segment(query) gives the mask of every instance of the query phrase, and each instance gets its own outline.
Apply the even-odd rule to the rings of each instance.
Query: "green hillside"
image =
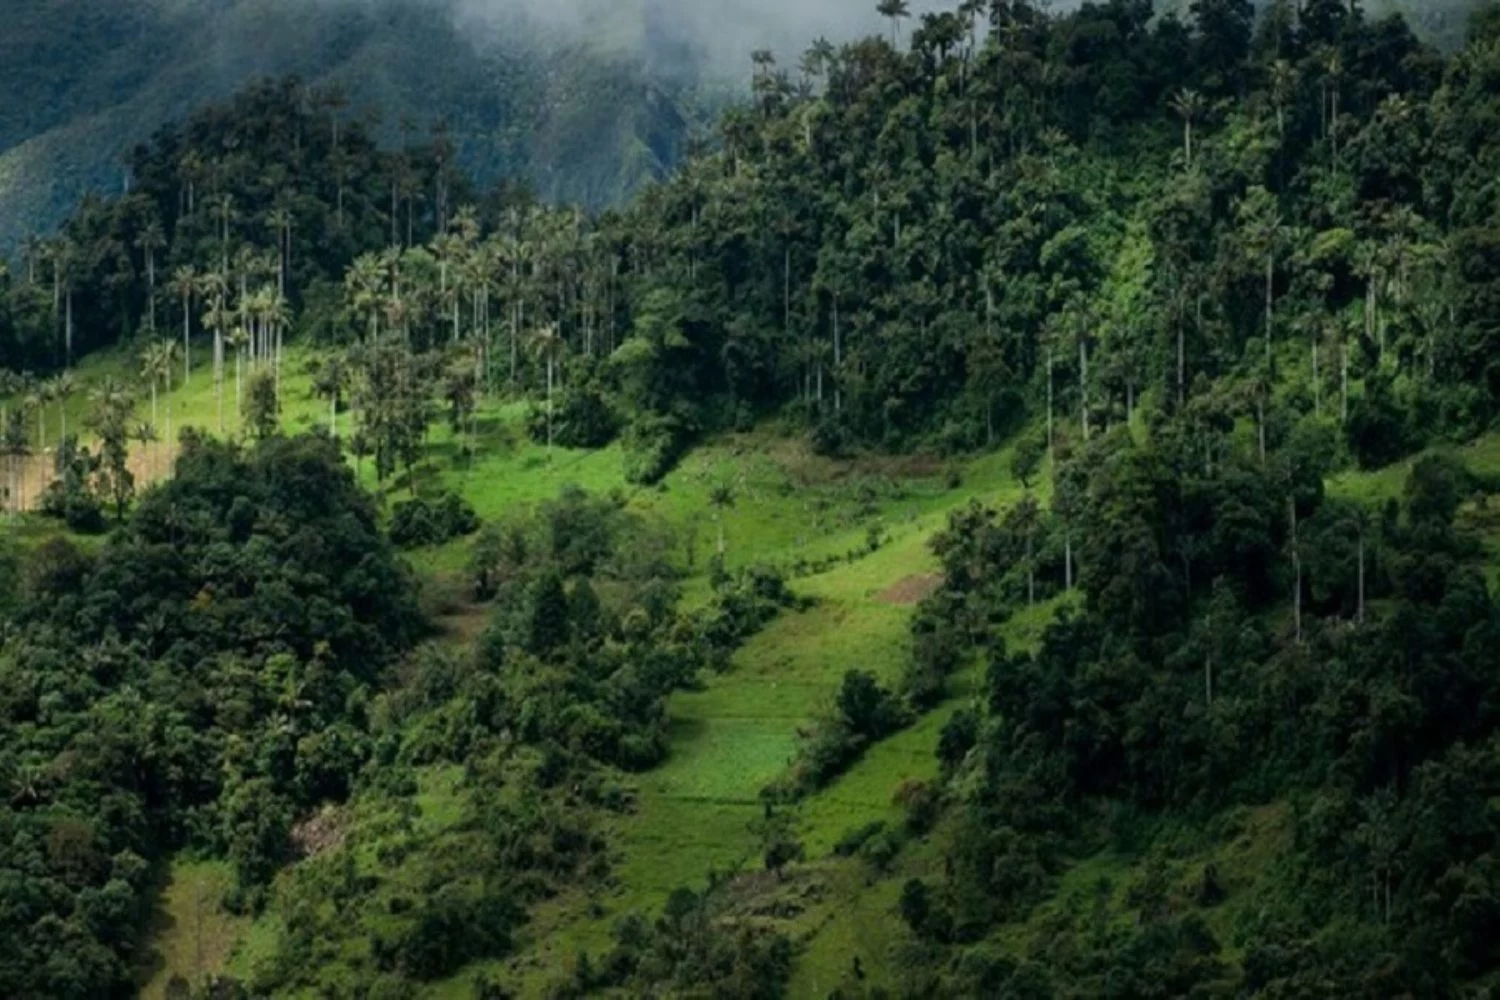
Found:
[[[602,5],[588,20],[588,35],[579,38],[517,19],[474,23],[449,4],[382,0],[372,3],[298,3],[291,0],[162,0],[111,7],[82,0],[23,0],[8,7],[0,54],[0,247],[14,248],[26,232],[49,230],[85,191],[120,192],[127,182],[122,155],[157,129],[261,77],[300,76],[310,84],[336,85],[351,96],[353,113],[378,112],[378,135],[399,144],[406,121],[423,132],[440,118],[449,122],[465,168],[481,181],[524,177],[543,198],[596,206],[615,204],[674,164],[704,97],[687,92],[682,79],[647,72],[640,8],[629,4]]]
[[[83,199],[0,276],[0,935],[0,996],[457,1000],[616,998],[1482,998],[1500,986],[1500,516],[1500,131],[1500,6],[1481,7],[1465,44],[1447,51],[1347,0],[1198,0],[1183,21],[1141,2],[957,4],[928,13],[885,0],[882,35],[754,56],[752,90],[670,176],[599,214],[470,177],[445,129],[387,136],[345,88],[276,77],[202,106],[131,151],[131,192]]]

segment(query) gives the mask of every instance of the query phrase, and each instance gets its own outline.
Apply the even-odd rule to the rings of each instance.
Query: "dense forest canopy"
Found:
[[[681,609],[674,544],[615,500],[573,492],[476,535],[468,574],[493,623],[466,657],[421,646],[413,583],[390,542],[443,541],[478,526],[457,498],[413,498],[383,528],[355,473],[410,486],[435,420],[470,449],[480,400],[531,400],[527,431],[547,447],[598,448],[620,438],[628,480],[654,485],[703,437],[777,418],[826,454],[927,449],[961,456],[1011,441],[1019,503],[959,510],[933,542],[943,579],[912,620],[910,663],[895,688],[853,668],[785,779],[765,789],[766,866],[779,876],[801,850],[776,818],[944,699],[966,665],[983,665],[982,695],[942,726],[939,781],[909,795],[905,832],[868,840],[890,854],[922,838],[941,861],[901,890],[911,995],[1475,996],[1496,977],[1496,610],[1484,569],[1492,482],[1441,450],[1493,428],[1500,307],[1500,8],[1482,6],[1452,55],[1425,45],[1404,21],[1342,0],[1195,0],[1161,17],[1147,0],[1108,0],[1054,13],[1026,0],[972,0],[916,19],[902,0],[882,0],[886,36],[811,45],[794,66],[755,51],[753,94],[672,177],[598,216],[470,182],[444,128],[387,149],[338,90],[269,80],[163,131],[131,153],[129,195],[84,201],[56,237],[32,239],[0,290],[8,459],[50,446],[46,415],[77,387],[72,362],[115,344],[144,348],[144,389],[210,377],[216,398],[208,428],[188,430],[174,479],[134,496],[130,391],[113,380],[95,387],[89,446],[61,426],[46,510],[80,531],[116,527],[100,550],[48,542],[0,590],[0,771],[9,781],[0,917],[23,947],[0,966],[0,987],[18,996],[88,996],[125,987],[149,865],[183,846],[234,861],[236,905],[291,914],[257,991],[317,990],[319,957],[349,960],[363,990],[395,995],[507,950],[529,908],[568,881],[606,878],[608,817],[629,809],[612,776],[658,765],[666,751],[665,701],[795,599],[774,572],[725,573],[722,522],[705,607]],[[602,965],[581,962],[559,996],[613,989],[772,997],[784,992],[791,945],[687,892],[655,922],[624,921]],[[320,859],[271,888],[297,818],[349,795],[411,796],[413,767],[459,766],[476,795],[416,895]],[[1274,813],[1286,839],[1231,921],[1215,864],[1186,865]],[[1105,879],[1092,910],[1044,907],[1073,860],[1109,849],[1148,856],[1119,920]],[[288,338],[316,348],[329,433],[285,439],[276,421]],[[1412,458],[1383,504],[1329,491],[1332,474]],[[1060,610],[1034,651],[1006,648],[1006,622],[1051,600]],[[1046,933],[1022,940],[1013,928],[1046,910]],[[409,816],[391,821],[409,847],[424,835]]]

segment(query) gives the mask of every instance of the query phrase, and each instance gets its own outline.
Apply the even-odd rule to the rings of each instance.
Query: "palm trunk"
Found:
[[[1274,255],[1268,253],[1266,262],[1265,303],[1265,355],[1268,372],[1270,368],[1272,357],[1272,350],[1271,346],[1274,305]]]
[[[1054,398],[1054,362],[1052,350],[1049,345],[1047,357],[1047,411],[1046,434],[1049,459],[1054,456],[1054,428],[1053,424]]]
[[[1312,361],[1312,375],[1315,416],[1321,416],[1321,392],[1318,343],[1315,337],[1312,343],[1311,357]]]
[[[1366,582],[1365,534],[1362,524],[1358,536],[1358,580],[1357,603],[1357,621],[1363,623],[1365,619],[1366,598],[1365,600]]]
[[[1299,644],[1302,640],[1302,573],[1298,540],[1298,527],[1295,496],[1289,497],[1289,511],[1291,530],[1292,557],[1294,572],[1294,623],[1295,639]]]
[[[1035,568],[1033,552],[1034,544],[1034,531],[1029,531],[1027,538],[1027,566],[1028,588],[1028,608],[1035,606]]]
[[[155,286],[156,285],[155,272],[154,252],[148,248],[146,252],[146,259],[148,282],[148,316],[150,328],[154,334],[156,327]]]
[[[1264,466],[1267,459],[1267,441],[1265,407],[1265,401],[1263,396],[1257,400],[1257,413],[1260,463]]]
[[[1205,699],[1206,705],[1211,706],[1213,701],[1213,658],[1212,639],[1213,631],[1211,612],[1207,617],[1206,621],[1209,640],[1209,646],[1206,652],[1204,668]]]
[[[1086,341],[1080,337],[1079,344],[1079,355],[1080,369],[1079,376],[1081,425],[1083,440],[1088,441],[1090,433],[1087,390],[1088,364]]]
[[[832,302],[833,334],[834,363],[835,367],[834,392],[834,405],[835,413],[841,413],[842,401],[841,381],[838,377],[842,362],[841,338],[838,302],[836,295]]]
[[[1349,367],[1348,346],[1347,337],[1341,348],[1341,370],[1340,374],[1341,392],[1341,421],[1347,423],[1349,415]]]
[[[1179,410],[1185,405],[1185,317],[1181,315],[1183,310],[1179,309],[1176,343],[1177,351],[1177,399]]]

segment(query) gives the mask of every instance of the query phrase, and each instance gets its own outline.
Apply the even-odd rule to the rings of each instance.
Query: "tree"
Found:
[[[184,367],[184,386],[189,383],[191,371],[191,322],[193,297],[200,285],[201,276],[192,265],[182,265],[173,272],[170,284],[171,289],[181,303],[182,311]]]
[[[910,17],[910,12],[908,0],[878,0],[877,7],[877,12],[890,21],[891,33],[891,46],[896,47],[900,22]]]
[[[564,344],[558,327],[555,323],[549,323],[534,331],[532,340],[534,352],[543,360],[545,367],[547,426],[547,447],[550,459],[553,442],[553,400],[559,355]]]
[[[116,522],[123,522],[126,508],[134,493],[135,476],[129,467],[130,416],[133,406],[132,398],[113,377],[106,377],[91,392],[90,426],[100,439],[99,493],[114,505]]]
[[[314,389],[318,396],[329,400],[329,433],[332,438],[338,438],[338,408],[343,394],[349,383],[350,373],[344,357],[338,354],[331,354],[321,362],[314,384]]]
[[[141,250],[144,256],[147,274],[147,329],[154,334],[156,327],[156,297],[157,293],[156,270],[156,253],[166,246],[166,238],[160,219],[153,213],[142,227],[136,237],[136,247]]]
[[[1207,103],[1201,93],[1190,88],[1183,88],[1174,94],[1170,101],[1171,108],[1183,121],[1183,145],[1185,166],[1190,171],[1193,167],[1193,125],[1202,118],[1207,108]]]
[[[243,419],[245,428],[258,440],[264,440],[275,434],[279,427],[279,402],[274,374],[264,370],[253,371],[249,380],[247,404],[244,409]]]
[[[1237,213],[1244,232],[1244,245],[1247,256],[1262,269],[1264,284],[1264,342],[1266,365],[1271,364],[1274,311],[1275,302],[1274,291],[1276,255],[1285,237],[1285,232],[1274,196],[1263,187],[1252,187],[1238,205]]]
[[[1036,474],[1046,453],[1046,443],[1043,437],[1033,433],[1025,433],[1018,438],[1013,448],[1011,467],[1012,473],[1021,483],[1024,489],[1029,490],[1031,477]]]
[[[735,506],[736,498],[732,485],[725,483],[718,483],[711,487],[709,494],[709,503],[715,512],[715,520],[717,528],[717,555],[722,563],[726,551],[725,528],[725,512]]]

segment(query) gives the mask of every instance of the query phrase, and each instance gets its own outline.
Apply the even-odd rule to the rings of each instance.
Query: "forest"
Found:
[[[1495,423],[1500,396],[1500,6],[1481,4],[1453,52],[1424,44],[1403,19],[1342,0],[1195,0],[1163,15],[1147,0],[1102,0],[1057,13],[1029,0],[971,0],[915,18],[903,0],[880,0],[885,35],[749,57],[754,87],[671,176],[602,212],[538,202],[524,184],[476,185],[444,125],[386,144],[338,90],[267,79],[162,131],[128,153],[129,193],[88,199],[0,275],[0,423],[8,523],[0,548],[0,924],[0,994],[25,998],[135,995],[165,874],[184,857],[228,865],[220,908],[252,927],[229,971],[167,984],[175,996],[1480,997],[1500,984],[1500,790]],[[691,801],[735,807],[736,864],[639,890],[640,833],[673,766],[696,767],[682,707],[792,684],[805,659],[817,662],[818,692],[738,799],[703,778]],[[910,598],[821,634],[796,632],[856,591],[864,609],[904,564],[933,569]],[[830,897],[878,926],[894,961],[798,921]],[[879,776],[880,807],[865,814],[843,804],[898,741],[925,762]],[[755,485],[756,456],[798,448],[799,464],[772,488]],[[318,816],[355,817],[324,845]],[[866,623],[882,651],[847,652]]]

